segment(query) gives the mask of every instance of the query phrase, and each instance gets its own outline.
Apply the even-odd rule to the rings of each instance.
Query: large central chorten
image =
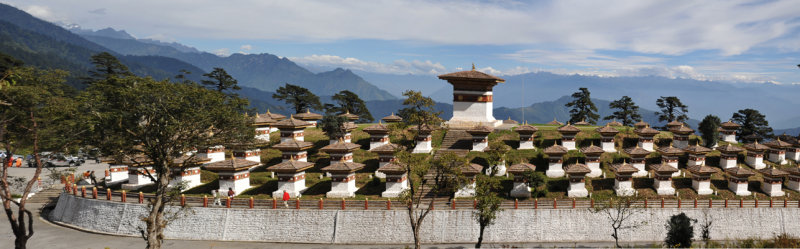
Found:
[[[473,69],[469,71],[462,71],[437,76],[453,85],[453,116],[447,123],[452,128],[471,128],[480,125],[492,127],[496,127],[502,124],[502,121],[496,120],[493,116],[493,95],[492,90],[495,85],[506,81],[498,77],[474,70],[474,64]]]

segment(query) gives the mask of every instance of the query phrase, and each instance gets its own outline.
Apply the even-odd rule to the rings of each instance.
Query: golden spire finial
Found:
[[[293,114],[290,114],[290,119],[294,119],[293,116]]]
[[[268,108],[266,113],[269,114],[270,114],[270,109]]]
[[[382,124],[382,121],[380,120],[379,119],[379,124],[383,125]]]
[[[307,113],[310,113],[310,109],[308,107],[307,109]]]
[[[474,62],[472,64],[472,71],[475,71],[476,69]]]

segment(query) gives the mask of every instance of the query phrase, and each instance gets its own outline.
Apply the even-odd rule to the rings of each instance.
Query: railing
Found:
[[[197,197],[180,195],[178,205],[194,207],[217,207],[240,208],[275,209],[327,209],[350,210],[379,210],[404,209],[403,203],[396,200],[373,200],[333,199],[292,199],[285,202],[281,200],[271,199],[236,198],[221,198],[220,205],[214,205],[213,197]],[[747,199],[702,200],[692,199],[640,199],[630,203],[631,207],[642,208],[779,208],[800,208],[800,201],[783,199],[755,200]],[[609,200],[581,199],[530,199],[524,200],[503,201],[500,206],[503,209],[587,209],[609,205]],[[93,188],[78,187],[74,185],[65,185],[65,191],[78,197],[130,203],[145,203],[156,196],[152,194],[145,194],[141,192],[112,191],[100,190]],[[477,200],[457,199],[450,201],[442,201],[434,200],[433,210],[455,210],[474,209],[477,204]],[[420,208],[428,208],[428,202],[420,204]]]

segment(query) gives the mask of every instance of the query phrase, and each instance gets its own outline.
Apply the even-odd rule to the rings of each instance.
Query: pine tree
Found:
[[[322,105],[320,101],[319,97],[314,94],[306,88],[299,86],[286,83],[285,86],[278,88],[276,92],[272,97],[275,99],[281,100],[294,107],[295,113],[301,113],[307,110],[322,110]]]
[[[656,102],[657,105],[662,111],[654,113],[659,116],[659,121],[669,122],[676,121],[683,122],[688,120],[688,106],[681,103],[680,99],[674,96],[670,96],[666,97],[662,96]]]
[[[610,120],[614,119],[619,121],[625,126],[632,126],[636,121],[641,120],[641,116],[639,113],[639,106],[636,105],[631,98],[627,96],[623,96],[618,100],[609,103],[609,107],[613,109],[618,109],[610,115],[605,117],[604,120]]]
[[[665,226],[667,229],[667,236],[665,239],[665,243],[668,248],[690,248],[692,244],[692,238],[694,234],[692,223],[696,223],[696,220],[689,218],[685,213],[681,213],[676,215],[672,215]]]
[[[355,122],[363,123],[372,122],[374,119],[368,109],[364,101],[356,94],[347,90],[343,90],[333,96],[332,99],[337,102],[338,106],[333,106],[333,112],[343,113],[347,112],[358,115],[359,119]]]
[[[107,81],[115,77],[130,76],[134,75],[129,71],[127,66],[122,63],[114,56],[107,52],[103,52],[96,54],[91,57],[91,63],[94,65],[95,69],[90,71],[89,72],[90,77],[85,79],[86,83],[91,84],[100,81]]]
[[[769,125],[764,115],[757,110],[751,109],[743,109],[733,114],[732,121],[742,125],[737,132],[737,137],[742,138],[749,135],[754,134],[759,136],[762,138],[768,138],[773,136],[773,129]]]
[[[229,90],[241,90],[241,87],[238,86],[238,81],[230,75],[222,68],[215,67],[212,72],[204,74],[202,75],[210,79],[208,80],[202,80],[201,83],[217,91],[222,92]]]
[[[595,125],[599,117],[597,113],[598,109],[591,100],[589,90],[586,88],[579,88],[579,91],[574,93],[571,96],[575,99],[571,102],[564,105],[567,107],[573,107],[570,111],[570,121],[568,122],[574,123],[582,121],[588,122]]]

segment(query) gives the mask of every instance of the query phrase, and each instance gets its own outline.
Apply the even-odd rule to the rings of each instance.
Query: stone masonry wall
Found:
[[[251,241],[356,244],[393,244],[413,242],[407,213],[403,210],[293,210],[205,208],[192,208],[191,212],[172,222],[166,229],[166,237],[175,239],[226,240]],[[485,242],[595,242],[600,241],[613,242],[609,219],[602,213],[592,213],[585,209],[520,209],[501,211],[495,225],[488,227],[485,233]],[[144,227],[144,223],[139,219],[148,213],[147,205],[78,198],[72,195],[62,194],[49,218],[53,221],[64,223],[95,231],[123,235],[138,236],[138,227]],[[728,239],[767,238],[783,232],[800,237],[800,208],[711,208],[706,211],[713,221],[711,237],[716,240]],[[452,243],[474,243],[478,236],[478,227],[471,210],[434,210],[423,223],[423,242]],[[634,242],[662,241],[666,233],[664,225],[670,216],[682,212],[695,219],[703,221],[703,209],[649,208],[637,213],[632,219],[648,223],[636,229],[622,230],[621,241]],[[699,236],[699,228],[695,225],[695,235]]]

